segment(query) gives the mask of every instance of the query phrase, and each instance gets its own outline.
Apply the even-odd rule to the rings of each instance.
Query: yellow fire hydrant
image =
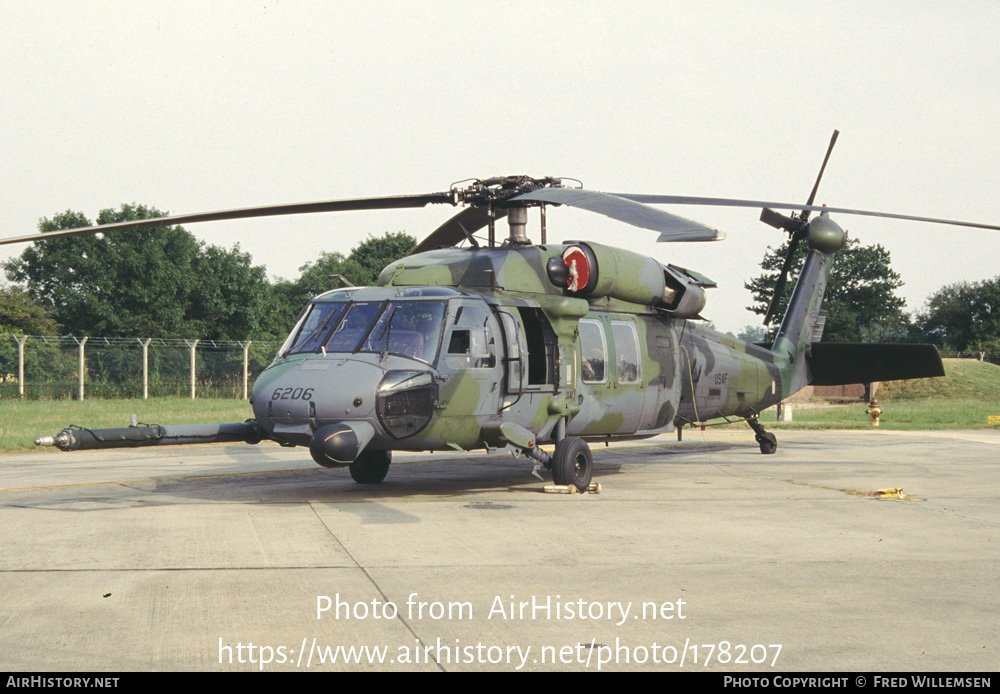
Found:
[[[866,411],[870,418],[870,424],[875,427],[879,426],[880,417],[882,413],[882,409],[880,408],[876,399],[872,399],[868,408]]]

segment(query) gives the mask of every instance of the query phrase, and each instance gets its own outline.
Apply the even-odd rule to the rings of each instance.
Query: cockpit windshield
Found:
[[[444,301],[390,301],[359,302],[315,302],[299,322],[283,348],[281,354],[328,352],[363,352],[388,353],[419,359],[431,364],[434,360],[440,344],[445,308]]]
[[[342,319],[336,326],[326,345],[326,351],[331,352],[353,352],[362,338],[370,329],[372,324],[383,306],[383,302],[361,302],[352,303]]]
[[[309,305],[305,315],[301,318],[280,350],[279,355],[291,353],[310,352],[317,352],[325,340],[329,328],[337,323],[347,303],[314,303]]]
[[[359,350],[365,352],[385,352],[412,357],[429,363],[433,361],[436,355],[441,336],[445,303],[437,301],[416,301],[394,302],[389,301],[374,327]]]

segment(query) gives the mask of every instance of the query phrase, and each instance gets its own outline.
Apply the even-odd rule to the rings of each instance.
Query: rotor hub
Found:
[[[504,203],[510,199],[541,188],[551,187],[556,188],[563,187],[561,178],[549,177],[537,179],[526,176],[507,176],[484,179],[473,179],[452,184],[451,193],[457,202],[475,206],[490,205],[498,207],[508,207]],[[542,204],[534,201],[521,201],[508,206],[511,207],[524,207]]]

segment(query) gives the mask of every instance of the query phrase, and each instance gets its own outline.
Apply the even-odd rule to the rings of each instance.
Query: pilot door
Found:
[[[450,414],[455,414],[456,409],[463,410],[462,414],[495,415],[500,408],[502,372],[501,356],[503,352],[499,340],[496,320],[485,303],[480,300],[452,300],[447,321],[441,358],[438,364],[439,371],[453,383],[452,388],[457,389],[449,400]]]

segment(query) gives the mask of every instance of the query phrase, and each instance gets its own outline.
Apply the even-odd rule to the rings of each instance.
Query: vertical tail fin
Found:
[[[846,234],[825,212],[809,223],[807,240],[809,250],[795,286],[787,309],[771,350],[781,372],[782,382],[781,394],[784,399],[809,384],[809,376],[805,353],[821,321],[821,306],[835,255],[845,244]]]

